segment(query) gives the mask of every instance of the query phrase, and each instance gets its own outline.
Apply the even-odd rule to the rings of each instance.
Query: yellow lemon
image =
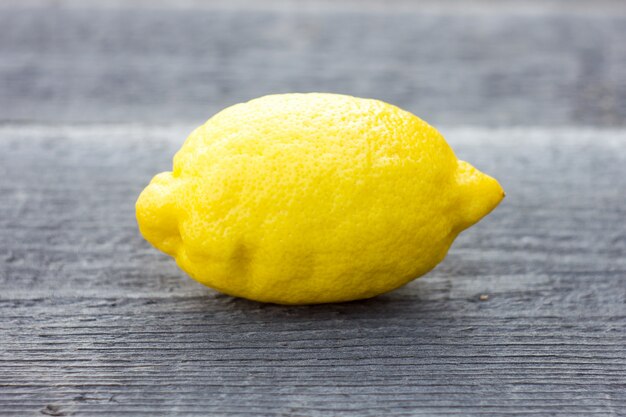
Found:
[[[193,131],[174,158],[173,171],[157,174],[135,203],[140,232],[152,245],[175,258],[178,266],[199,282],[227,294],[260,301],[287,304],[326,303],[368,298],[397,288],[433,269],[444,257],[456,236],[490,212],[505,195],[497,181],[457,158],[445,140],[433,127],[409,112],[381,101],[334,94],[315,93],[271,95],[227,108]]]

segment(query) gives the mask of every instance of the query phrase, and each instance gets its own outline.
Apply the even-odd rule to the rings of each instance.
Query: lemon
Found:
[[[227,294],[259,301],[287,304],[326,303],[368,298],[397,288],[433,269],[444,257],[456,236],[490,212],[505,195],[497,181],[457,158],[442,136],[432,127],[413,114],[381,101],[334,94],[313,93],[270,95],[227,108],[192,132],[174,158],[173,171],[157,174],[140,195],[135,207],[140,232],[152,245],[175,258],[178,266],[199,282]]]

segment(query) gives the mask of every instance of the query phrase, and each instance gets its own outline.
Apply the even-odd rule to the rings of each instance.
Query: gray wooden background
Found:
[[[0,3],[0,416],[182,415],[251,416],[500,416],[626,416],[626,8],[623,2],[356,1],[108,2],[26,0]],[[192,281],[138,235],[134,218],[134,200],[153,174],[169,168],[172,156],[190,131],[222,107],[263,94],[289,91],[331,91],[384,99],[407,108],[439,127],[459,156],[501,180],[508,197],[494,213],[459,238],[443,263],[429,275],[395,292],[365,301],[332,305],[289,307],[260,304],[221,295]]]

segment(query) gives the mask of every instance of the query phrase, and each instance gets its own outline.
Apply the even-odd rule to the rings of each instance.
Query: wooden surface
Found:
[[[625,15],[619,3],[573,3],[568,9],[558,2],[490,7],[488,3],[468,2],[466,8],[427,2],[424,14],[413,4],[399,1],[391,5],[317,2],[299,8],[290,3],[195,3],[122,6],[118,4],[27,1],[0,5],[0,416],[77,415],[379,416],[490,415],[626,416],[626,41]],[[134,218],[134,200],[153,174],[169,168],[172,156],[190,130],[220,107],[263,93],[289,90],[328,90],[378,97],[400,104],[436,123],[460,157],[500,179],[508,195],[497,211],[458,238],[445,261],[429,275],[389,294],[365,301],[333,305],[286,307],[260,304],[221,295],[192,281],[138,235]]]
[[[516,1],[482,2],[432,1],[419,8],[414,2],[398,0],[308,1],[205,1],[177,0],[176,6],[166,7],[156,0],[135,0],[123,7],[114,7],[114,0],[78,1],[3,0],[0,4],[0,107],[4,120],[59,122],[157,122],[188,121],[195,125],[226,105],[271,93],[301,91],[330,91],[383,99],[412,110],[433,124],[527,125],[584,124],[626,126],[626,3],[566,0],[562,3],[546,0],[524,5]]]

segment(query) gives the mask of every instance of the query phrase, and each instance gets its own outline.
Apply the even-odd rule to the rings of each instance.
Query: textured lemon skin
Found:
[[[151,244],[175,258],[178,265],[197,281],[227,294],[260,301],[287,304],[304,304],[346,301],[371,297],[401,286],[434,268],[444,257],[457,234],[482,218],[500,202],[504,194],[498,182],[457,158],[442,136],[430,125],[410,113],[381,101],[334,94],[313,93],[270,95],[224,109],[193,132],[174,158],[173,171],[158,174],[141,194],[135,206],[140,232]]]

